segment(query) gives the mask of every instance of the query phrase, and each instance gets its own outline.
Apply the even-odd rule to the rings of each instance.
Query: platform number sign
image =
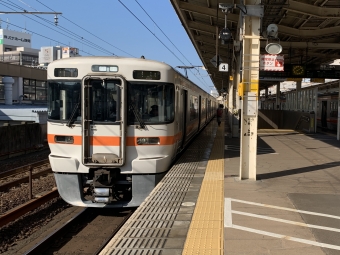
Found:
[[[219,71],[224,72],[228,72],[228,64],[226,63],[221,63],[219,66]]]

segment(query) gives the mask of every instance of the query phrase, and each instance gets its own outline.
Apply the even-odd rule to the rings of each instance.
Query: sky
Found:
[[[54,14],[37,14],[33,15],[13,14],[0,14],[1,28],[18,31],[25,31],[32,34],[32,48],[40,49],[45,46],[69,46],[78,48],[82,56],[92,55],[99,56],[105,56],[114,55],[126,57],[139,57],[143,56],[148,59],[164,62],[175,68],[179,66],[203,66],[201,61],[194,47],[169,0],[90,0],[0,0],[0,11],[31,12],[37,11],[42,12],[62,12],[58,17],[58,25],[54,26]],[[206,70],[199,68],[188,70],[189,79],[208,92],[214,90],[214,86]],[[177,69],[183,74],[184,69]]]

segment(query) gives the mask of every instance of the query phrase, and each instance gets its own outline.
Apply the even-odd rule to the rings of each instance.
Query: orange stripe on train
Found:
[[[119,146],[120,144],[120,137],[114,136],[91,136],[91,139],[90,144],[96,146]],[[174,136],[158,136],[160,139],[160,144],[158,145],[171,145],[175,143],[178,138],[178,134]],[[139,146],[137,143],[137,138],[139,137],[128,137],[127,136],[126,141],[127,146]],[[73,145],[81,145],[82,143],[82,137],[80,136],[73,136],[74,141]],[[48,134],[48,143],[51,144],[56,144],[55,139],[54,139],[56,135],[54,134]],[[71,136],[73,135],[68,135]]]

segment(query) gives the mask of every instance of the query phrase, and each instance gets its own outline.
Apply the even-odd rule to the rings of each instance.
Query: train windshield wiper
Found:
[[[78,101],[78,104],[77,102],[71,114],[67,124],[66,126],[71,127],[71,126],[74,122],[74,117],[79,107],[80,103],[80,101]]]
[[[144,122],[137,111],[135,105],[133,104],[131,104],[129,108],[131,109],[134,114],[135,117],[139,123],[140,127],[143,129],[145,128],[145,124]]]

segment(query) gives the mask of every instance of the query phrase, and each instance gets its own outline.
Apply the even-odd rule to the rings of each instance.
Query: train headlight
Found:
[[[157,137],[139,137],[141,138],[137,138],[137,144],[140,145],[156,145],[160,144],[160,139]]]
[[[72,144],[74,143],[74,139],[73,136],[55,136],[54,139],[56,143],[63,143]]]

